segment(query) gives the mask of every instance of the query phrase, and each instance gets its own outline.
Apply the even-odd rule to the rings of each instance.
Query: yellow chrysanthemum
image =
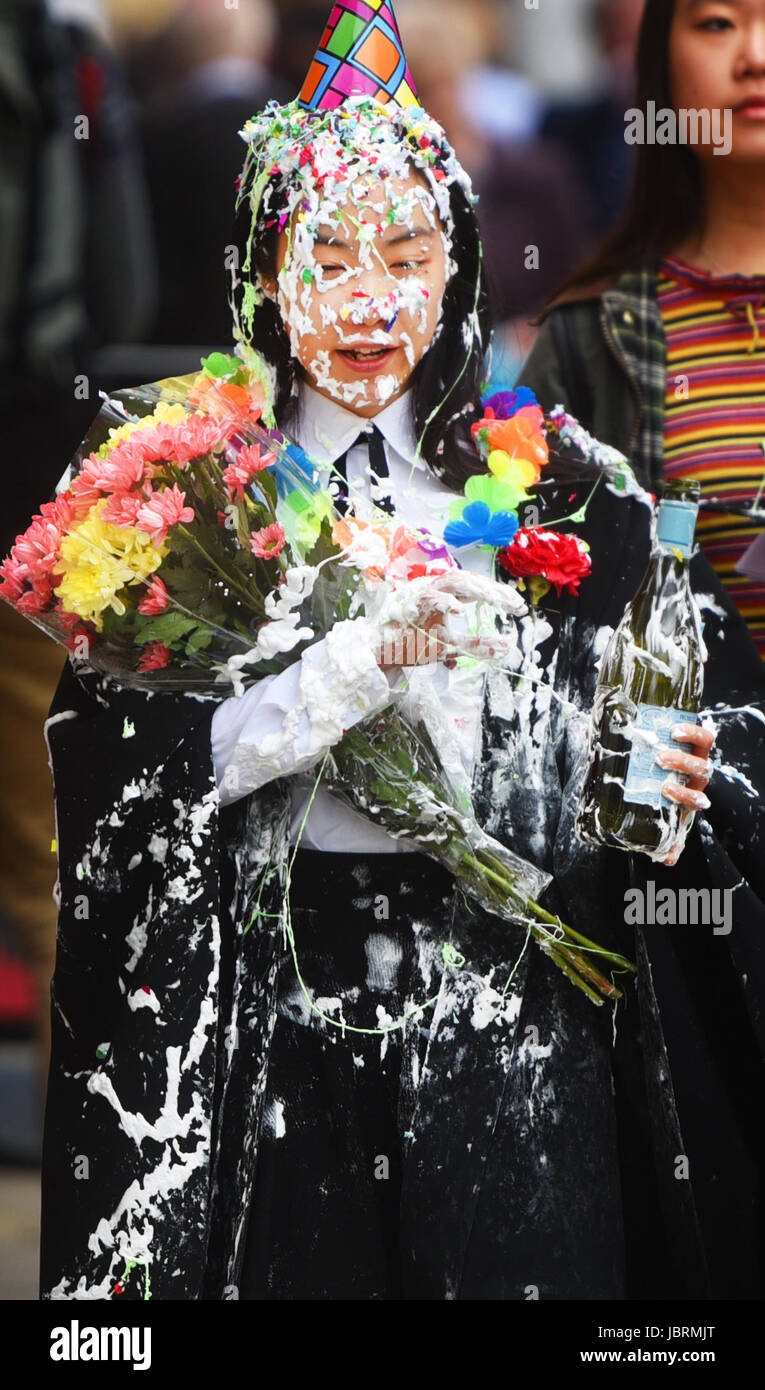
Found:
[[[167,543],[155,548],[151,537],[145,532],[133,527],[120,527],[101,520],[100,514],[108,499],[103,498],[92,507],[84,522],[68,534],[61,543],[60,559],[54,569],[63,575],[55,590],[65,609],[95,624],[98,631],[102,631],[104,610],[110,607],[121,616],[126,610],[126,605],[117,595],[126,584],[143,581],[159,567],[167,551]]]

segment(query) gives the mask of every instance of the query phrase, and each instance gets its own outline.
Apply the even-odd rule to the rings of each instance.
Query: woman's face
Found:
[[[372,417],[407,388],[413,370],[431,344],[439,322],[442,300],[450,269],[448,247],[433,195],[418,171],[384,180],[368,173],[351,182],[347,202],[323,200],[309,221],[299,207],[291,219],[291,246],[285,229],[277,239],[277,282],[262,278],[268,293],[276,297],[294,354],[314,389],[363,416]]]
[[[731,146],[729,154],[716,157],[745,161],[765,161],[765,0],[677,0],[670,35],[670,78],[674,109],[716,110],[731,109]],[[705,160],[715,155],[712,143],[695,145],[697,154]]]

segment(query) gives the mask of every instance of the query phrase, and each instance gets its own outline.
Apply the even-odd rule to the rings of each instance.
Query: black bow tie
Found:
[[[386,495],[377,496],[375,484],[380,483],[389,477],[388,465],[383,435],[373,423],[370,428],[361,432],[344,453],[335,461],[329,485],[329,489],[334,498],[336,508],[342,516],[348,511],[347,458],[351,450],[361,443],[367,446],[369,455],[373,500],[375,505],[389,514],[394,516],[394,508],[390,497]]]

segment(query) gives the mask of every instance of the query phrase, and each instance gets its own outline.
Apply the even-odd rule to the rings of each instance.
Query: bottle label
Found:
[[[648,704],[638,704],[636,717],[631,727],[632,745],[623,794],[623,801],[663,809],[677,804],[662,794],[661,788],[669,775],[683,781],[682,775],[674,773],[655,762],[656,751],[662,745],[688,752],[688,744],[671,738],[670,731],[677,723],[699,723],[697,714],[672,707],[661,707]]]

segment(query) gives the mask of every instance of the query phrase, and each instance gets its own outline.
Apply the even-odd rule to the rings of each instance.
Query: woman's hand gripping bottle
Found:
[[[654,548],[644,578],[608,643],[602,661],[592,714],[590,758],[574,827],[580,840],[646,853],[655,860],[675,862],[693,818],[693,812],[662,794],[667,772],[654,760],[661,745],[684,748],[669,732],[677,723],[696,724],[703,690],[704,649],[699,611],[689,584],[688,565],[693,548],[700,487],[697,481],[685,479],[668,482],[658,508]],[[673,778],[685,784],[688,779],[676,772]]]

